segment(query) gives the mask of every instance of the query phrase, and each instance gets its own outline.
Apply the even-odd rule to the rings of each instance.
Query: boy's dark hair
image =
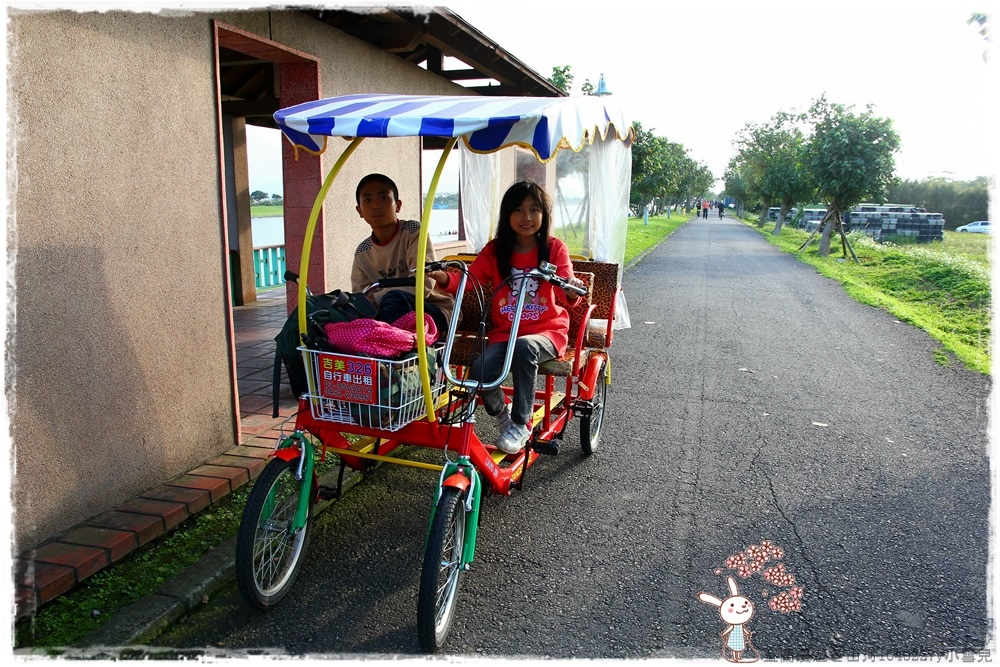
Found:
[[[393,194],[395,200],[399,200],[398,189],[394,181],[387,176],[377,173],[371,173],[361,179],[356,189],[356,201],[360,206],[360,194],[363,187],[369,183],[374,182],[384,183],[389,186]]]
[[[498,267],[501,277],[509,277],[511,269],[510,260],[513,253],[516,235],[510,224],[510,216],[528,196],[535,200],[542,210],[542,225],[536,234],[539,264],[549,260],[549,248],[552,204],[550,198],[541,186],[531,181],[519,181],[510,186],[502,198],[495,240],[495,247]]]

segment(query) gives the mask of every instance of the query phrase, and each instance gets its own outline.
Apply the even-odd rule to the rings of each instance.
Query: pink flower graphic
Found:
[[[741,551],[726,558],[724,565],[726,569],[734,570],[741,579],[748,579],[759,573],[763,579],[778,589],[772,597],[768,589],[762,590],[762,597],[770,597],[768,605],[771,609],[784,613],[801,610],[804,593],[803,587],[797,584],[795,576],[789,571],[784,563],[780,562],[765,568],[766,563],[783,560],[785,554],[784,550],[770,540],[761,540],[760,544],[751,544]],[[718,575],[725,571],[721,568],[715,568],[714,573]]]

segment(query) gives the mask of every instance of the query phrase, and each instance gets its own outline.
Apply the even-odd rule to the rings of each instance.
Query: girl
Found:
[[[528,290],[512,358],[513,402],[507,403],[500,387],[481,394],[487,413],[497,418],[499,436],[495,447],[506,453],[516,453],[524,447],[530,436],[538,364],[562,356],[568,344],[569,312],[556,302],[556,287],[547,282],[516,277],[504,284],[505,277],[519,276],[547,261],[558,267],[556,273],[574,286],[583,287],[583,282],[575,278],[567,247],[561,240],[550,236],[551,200],[538,184],[520,180],[509,188],[502,199],[496,235],[482,250],[468,270],[481,283],[490,282],[499,287],[491,303],[493,328],[488,333],[488,344],[483,355],[470,366],[470,378],[493,380],[500,372],[508,346],[518,293],[522,290]],[[440,286],[453,293],[457,290],[457,281],[450,281],[448,273],[441,271],[434,274]],[[564,294],[570,303],[575,302],[576,295]]]

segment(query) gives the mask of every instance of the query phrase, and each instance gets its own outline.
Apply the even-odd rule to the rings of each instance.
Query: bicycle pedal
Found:
[[[548,442],[537,442],[532,445],[532,449],[540,454],[547,455],[557,455],[559,450],[558,442],[553,440]]]
[[[337,489],[336,487],[320,485],[318,488],[318,492],[317,496],[318,500],[329,500],[336,499],[337,495]]]

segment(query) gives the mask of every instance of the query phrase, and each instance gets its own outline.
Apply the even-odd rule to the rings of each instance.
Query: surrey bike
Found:
[[[506,495],[523,484],[527,469],[543,454],[555,454],[569,422],[579,416],[581,448],[587,456],[598,449],[610,375],[609,351],[614,329],[629,325],[620,283],[629,184],[631,125],[618,110],[599,98],[529,98],[357,95],[313,102],[277,111],[275,121],[296,148],[321,154],[330,135],[353,138],[321,185],[307,225],[300,267],[300,285],[306,285],[311,242],[326,193],[344,164],[366,136],[435,136],[448,138],[424,203],[415,275],[444,268],[459,276],[455,312],[445,337],[433,347],[417,343],[415,352],[389,360],[300,346],[309,388],[300,398],[294,433],[282,438],[249,495],[235,549],[237,580],[242,596],[252,606],[265,610],[287,595],[301,566],[319,486],[315,471],[316,455],[336,454],[344,466],[359,470],[378,461],[434,470],[439,476],[426,539],[417,603],[417,630],[421,649],[433,653],[444,643],[454,618],[461,578],[473,562],[482,493]],[[509,345],[499,378],[469,379],[468,366],[484,348],[492,293],[501,286],[475,284],[466,268],[473,255],[458,255],[426,266],[425,259],[431,208],[444,163],[457,140],[462,139],[463,189],[484,195],[463,205],[470,244],[478,251],[488,237],[490,189],[509,183],[484,157],[506,148],[530,151],[545,166],[561,148],[571,148],[569,173],[588,183],[583,249],[590,254],[573,256],[575,274],[587,287],[579,290],[565,283],[546,262],[526,275],[584,295],[568,306],[570,314],[570,344],[564,357],[538,366],[545,388],[536,391],[530,441],[522,451],[508,455],[476,436],[475,413],[481,391],[501,387],[510,369],[514,345]],[[433,464],[392,455],[401,444],[442,450],[442,464]],[[416,341],[423,341],[424,294],[416,289]],[[307,332],[306,289],[298,289],[299,332]],[[520,289],[510,339],[515,339],[528,290]],[[377,282],[372,289],[414,282],[412,278]]]

